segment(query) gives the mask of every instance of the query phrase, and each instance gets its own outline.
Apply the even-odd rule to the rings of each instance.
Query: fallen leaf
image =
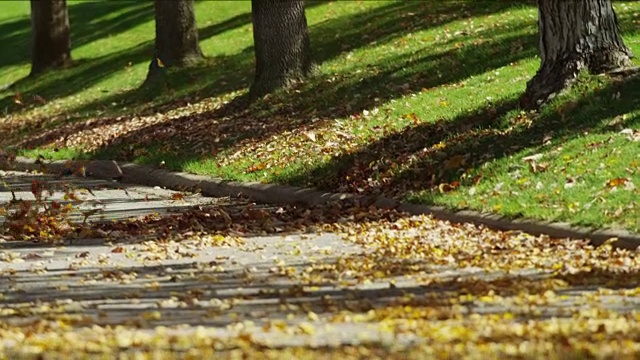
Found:
[[[543,155],[542,153],[538,153],[536,154],[524,157],[523,158],[522,160],[526,162],[537,161],[541,159],[542,159]]]
[[[610,188],[613,188],[624,185],[631,180],[627,179],[629,178],[624,178],[618,177],[620,178],[609,179],[611,180],[607,181],[606,186]]]
[[[171,200],[178,201],[184,201],[185,197],[185,195],[181,193],[173,193],[171,196]]]
[[[464,155],[455,155],[450,158],[446,160],[445,167],[445,169],[449,170],[462,168],[466,163],[466,159]]]
[[[310,131],[305,131],[304,133],[307,138],[314,142],[316,141],[316,134],[314,132]]]

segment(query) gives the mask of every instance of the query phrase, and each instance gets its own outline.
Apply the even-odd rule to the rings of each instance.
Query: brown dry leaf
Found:
[[[29,253],[22,258],[26,260],[37,259],[42,258],[42,256],[36,253]]]
[[[266,168],[266,164],[264,163],[260,163],[256,165],[254,164],[247,168],[247,172],[250,173],[252,173],[258,171],[263,170]]]
[[[438,186],[439,191],[442,193],[444,193],[452,191],[456,189],[460,186],[460,182],[456,181],[455,182],[449,183],[443,183]]]
[[[530,162],[529,163],[529,169],[532,173],[536,173],[543,172],[547,171],[550,165],[548,162],[545,162],[538,164],[536,162],[532,161]]]
[[[458,169],[462,168],[466,163],[466,157],[463,155],[455,155],[445,161],[445,169],[449,170]]]
[[[607,181],[606,186],[610,188],[614,188],[616,187],[625,185],[626,183],[630,181],[631,180],[627,178],[623,178],[619,177],[620,178],[609,179],[611,180]]]
[[[171,200],[178,201],[184,201],[185,199],[185,195],[181,193],[173,193],[171,196]]]

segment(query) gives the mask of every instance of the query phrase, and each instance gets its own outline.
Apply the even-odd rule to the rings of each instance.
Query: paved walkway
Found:
[[[603,289],[604,284],[565,285],[558,291],[544,290],[555,286],[549,282],[570,281],[552,278],[550,269],[522,268],[512,271],[488,271],[472,266],[460,267],[443,264],[397,262],[397,266],[407,266],[407,277],[401,268],[362,279],[363,260],[373,249],[353,241],[349,234],[318,231],[277,235],[237,234],[224,236],[217,234],[185,236],[180,240],[155,241],[152,237],[132,237],[122,230],[110,230],[106,238],[87,238],[58,246],[13,241],[0,243],[0,319],[7,330],[0,337],[0,354],[18,354],[29,343],[34,354],[47,348],[17,335],[19,329],[31,329],[44,321],[52,321],[59,325],[47,325],[49,346],[62,350],[69,345],[61,334],[73,333],[84,338],[81,350],[102,352],[108,344],[96,339],[96,333],[110,334],[119,350],[146,344],[158,337],[188,339],[209,347],[213,338],[223,349],[233,338],[268,347],[315,346],[333,346],[368,343],[395,349],[438,341],[456,343],[473,335],[461,335],[462,331],[477,332],[474,336],[491,338],[491,326],[501,323],[505,331],[528,331],[532,319],[564,329],[562,324],[596,311],[615,315],[615,320],[628,317],[631,322],[640,306],[640,297],[627,289]],[[98,208],[87,220],[95,222],[157,214],[168,216],[181,213],[194,206],[228,209],[247,207],[247,203],[240,200],[207,198],[154,188],[131,186],[82,178],[35,177],[24,173],[3,173],[4,189],[0,191],[0,203],[16,198],[31,199],[30,186],[35,179],[55,189],[74,188],[83,199],[79,212]],[[426,336],[411,319],[414,314],[416,319],[431,319],[438,337]],[[63,192],[55,191],[51,198],[64,201]],[[614,326],[599,320],[593,326]],[[181,344],[175,339],[170,348],[175,350]],[[499,291],[512,285],[513,291]]]

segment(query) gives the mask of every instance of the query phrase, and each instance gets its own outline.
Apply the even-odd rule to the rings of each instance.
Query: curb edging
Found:
[[[246,197],[258,202],[288,204],[320,205],[329,201],[349,198],[366,199],[375,206],[383,208],[391,208],[414,215],[431,215],[438,219],[458,223],[467,222],[502,231],[520,231],[538,236],[544,234],[557,238],[589,239],[593,245],[598,246],[613,238],[617,238],[614,247],[637,250],[640,245],[640,234],[632,233],[626,230],[604,229],[593,229],[575,226],[565,223],[538,221],[530,219],[508,219],[498,215],[468,210],[454,212],[443,207],[400,202],[381,196],[359,196],[351,194],[325,192],[314,189],[264,183],[227,181],[211,177],[180,172],[174,172],[164,169],[130,163],[119,165],[114,161],[100,160],[78,161],[92,177],[104,180],[118,180],[124,183],[164,187],[173,190],[199,192],[206,196],[217,197]],[[14,170],[25,171],[39,171],[61,174],[69,169],[68,161],[56,161],[45,163],[23,157],[17,157],[13,163]]]

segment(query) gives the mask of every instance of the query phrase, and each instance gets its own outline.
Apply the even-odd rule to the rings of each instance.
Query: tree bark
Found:
[[[48,69],[60,67],[67,65],[71,60],[70,48],[71,49],[68,11],[67,7],[66,0],[31,0],[32,42],[32,62],[31,75],[36,75]],[[12,50],[4,49],[8,51]]]
[[[195,16],[194,7],[194,0],[154,0],[156,31],[154,57],[150,63],[148,77],[149,78],[160,72],[162,67],[174,67],[188,65],[194,63],[204,57],[199,45],[198,32]]]
[[[304,1],[300,0],[252,0],[253,33],[256,62],[255,78],[249,94],[254,98],[265,95],[279,88],[286,87],[308,75],[312,71],[313,66],[308,28],[305,14]]]
[[[621,38],[617,18],[610,0],[538,0],[541,65],[536,75],[528,82],[526,91],[522,100],[525,107],[534,108],[547,101],[560,91],[571,85],[580,71],[587,70],[592,73],[600,73],[629,66],[632,54]]]

